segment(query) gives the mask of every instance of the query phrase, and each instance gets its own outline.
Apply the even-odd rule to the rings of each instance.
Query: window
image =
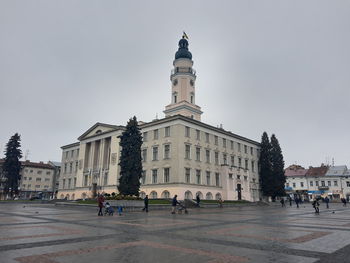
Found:
[[[313,186],[313,181],[310,181],[310,186]]]
[[[62,189],[65,189],[65,179],[63,179],[62,182]]]
[[[242,162],[241,158],[238,158],[238,167],[241,168],[242,168]]]
[[[321,181],[321,186],[325,187],[323,186],[325,186],[325,181]]]
[[[88,175],[85,175],[84,178],[84,186],[87,186],[88,184]]]
[[[237,143],[238,148],[238,152],[241,152],[241,144],[239,143]]]
[[[255,162],[253,161],[251,161],[251,166],[252,172],[255,172]]]
[[[315,181],[316,186],[319,186],[319,181]]]
[[[245,169],[248,170],[248,160],[246,158],[245,163]]]
[[[174,103],[177,103],[177,95],[174,95]]]
[[[331,186],[331,181],[326,182],[328,183],[328,186]]]
[[[196,161],[200,161],[200,147],[196,147]]]
[[[293,183],[293,187],[295,188],[296,187],[296,183]]]
[[[23,180],[27,180],[27,177],[23,177]]]
[[[164,159],[169,159],[170,157],[170,146],[171,145],[167,144],[165,145],[164,146]]]
[[[65,154],[65,158],[68,159],[68,151],[66,151]]]
[[[232,151],[234,148],[234,142],[232,141],[230,141],[231,149]]]
[[[223,147],[226,148],[226,139],[224,138],[222,139],[223,145]]]
[[[164,168],[164,182],[167,183],[170,181],[170,168]]]
[[[209,140],[209,133],[205,133],[206,143],[207,143],[211,142]]]
[[[52,172],[48,171],[47,170],[46,175],[50,175],[51,173]]]
[[[240,179],[240,175],[237,175],[237,179],[241,180]]]
[[[158,159],[158,147],[156,146],[154,147],[153,148],[153,161],[159,160]]]
[[[200,140],[200,130],[196,130],[196,140]]]
[[[201,170],[196,170],[196,176],[197,184],[201,184]]]
[[[185,168],[185,179],[186,183],[190,183],[190,168]]]
[[[170,126],[166,127],[165,128],[165,137],[170,137]]]
[[[231,172],[229,175],[229,179],[232,179],[233,178],[233,174]]]
[[[247,154],[247,145],[244,145],[244,153]]]
[[[74,178],[74,187],[76,187],[76,184],[77,178]]]
[[[24,189],[26,185],[24,183],[22,187],[24,188],[22,189]]]
[[[145,184],[146,180],[146,170],[143,170],[142,172],[141,183],[144,184]]]
[[[72,188],[71,187],[71,179],[68,179],[68,189]]]
[[[350,182],[348,180],[346,183],[347,187],[350,187]]]
[[[247,181],[247,176],[244,176],[244,180]]]
[[[186,159],[190,159],[190,145],[186,144],[185,147],[185,157]]]
[[[217,145],[218,145],[218,136],[214,136],[214,144]]]
[[[32,177],[30,177],[27,179],[31,181],[32,179]]]
[[[48,187],[50,186],[46,185],[45,184],[44,189],[48,189]]]
[[[77,149],[76,153],[76,157],[79,157],[79,149]]]
[[[192,104],[193,102],[193,95],[191,95],[190,100]]]
[[[219,186],[220,184],[220,178],[219,173],[215,173],[215,180],[216,186]]]
[[[27,187],[27,189],[31,188],[31,184],[28,184]]]
[[[36,182],[41,182],[41,178],[36,178]]]
[[[153,169],[152,172],[152,183],[155,184],[157,183],[157,169]]]
[[[215,152],[215,164],[218,165],[219,163],[219,152]]]
[[[71,158],[73,158],[74,154],[74,150],[72,150],[71,153]]]
[[[226,165],[227,165],[227,154],[223,154],[223,164]]]
[[[234,166],[234,157],[235,156],[231,155],[231,166]]]
[[[338,181],[334,181],[334,186],[338,186]]]
[[[72,173],[73,167],[73,163],[71,161],[70,166],[70,170],[69,168],[70,172],[71,173]]]
[[[253,154],[253,147],[250,147],[250,152],[252,156]]]
[[[33,170],[30,170],[30,173],[33,173]]]
[[[50,178],[45,178],[45,182],[51,181],[50,180]]]
[[[35,188],[40,188],[40,185],[36,185]]]
[[[28,171],[28,169],[25,169],[26,174]]]
[[[38,169],[37,174],[42,174],[42,172],[43,171],[39,170]]]
[[[145,163],[147,160],[147,149],[148,148],[142,150],[142,159]]]
[[[159,137],[159,130],[157,129],[155,130],[154,131],[154,140],[157,140]]]
[[[304,187],[304,182],[300,182],[300,187]]]
[[[75,172],[79,171],[78,170],[78,161],[76,161],[75,164]]]
[[[206,162],[209,163],[210,163],[210,150],[207,149],[206,152]]]
[[[187,127],[186,125],[185,130],[185,137],[190,137],[190,127]]]
[[[146,142],[147,142],[147,141],[148,137],[147,139],[148,133],[149,132],[144,132],[143,135],[143,141]]]
[[[206,179],[207,185],[210,185],[210,171],[206,171]]]
[[[105,172],[104,175],[103,181],[104,179],[103,183],[104,185],[108,185],[108,172]]]

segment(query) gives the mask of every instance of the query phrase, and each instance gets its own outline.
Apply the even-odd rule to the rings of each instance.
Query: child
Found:
[[[112,215],[113,215],[114,211],[110,204],[108,203],[110,202],[106,202],[105,207],[105,214]]]
[[[123,211],[122,206],[118,206],[117,208],[119,216],[123,215],[122,214],[122,209]]]

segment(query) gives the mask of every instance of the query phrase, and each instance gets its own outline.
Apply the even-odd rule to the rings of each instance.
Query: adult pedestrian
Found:
[[[292,205],[292,198],[289,196],[288,200],[289,198],[289,203],[291,207]]]
[[[297,208],[299,208],[299,197],[297,197],[296,196],[295,201]]]
[[[178,205],[177,196],[178,195],[175,195],[172,200],[172,212],[170,213],[175,214],[176,208],[177,203]]]
[[[280,201],[280,202],[283,208],[284,206],[285,208],[285,201],[283,197],[282,197]]]
[[[200,207],[200,197],[198,193],[196,196],[196,199],[197,207]]]
[[[98,216],[103,216],[102,209],[104,205],[105,199],[103,195],[102,194],[98,194],[98,199],[97,197],[98,205],[99,209]]]
[[[330,201],[327,195],[324,200],[325,200],[327,210],[328,208],[329,210],[329,201]]]
[[[218,199],[218,201],[219,207],[222,208],[223,208],[223,201],[221,197]]]
[[[149,201],[148,196],[147,194],[144,199],[144,208],[141,210],[148,212],[148,205]]]
[[[312,204],[313,208],[315,209],[315,213],[318,214],[319,214],[319,204],[318,199],[315,199]]]
[[[344,207],[346,207],[347,200],[345,200],[347,199],[343,197],[341,200],[342,202]]]

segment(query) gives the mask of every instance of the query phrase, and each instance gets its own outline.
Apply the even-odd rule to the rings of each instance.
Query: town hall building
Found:
[[[179,42],[170,78],[172,86],[171,91],[171,103],[164,108],[165,117],[148,122],[139,122],[143,137],[142,151],[143,169],[140,192],[141,198],[147,194],[151,198],[169,198],[177,194],[179,199],[192,199],[198,194],[201,199],[213,199],[258,201],[261,196],[260,192],[258,168],[259,150],[259,143],[226,130],[206,124],[201,121],[202,109],[196,103],[196,73],[193,67],[192,55],[188,48],[189,42],[183,37]],[[120,168],[118,164],[121,150],[119,144],[119,138],[126,126],[97,123],[78,138],[78,142],[62,146],[62,163],[58,197],[70,200],[93,197],[97,193],[118,193],[117,187],[120,174]]]

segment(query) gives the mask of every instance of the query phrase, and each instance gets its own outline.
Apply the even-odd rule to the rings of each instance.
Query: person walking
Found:
[[[148,205],[149,201],[148,196],[147,194],[144,199],[144,208],[141,210],[148,212]]]
[[[289,203],[291,207],[292,205],[292,200],[290,196],[289,197]]]
[[[330,201],[327,195],[325,199],[324,199],[326,204],[326,208],[329,209],[329,201]]]
[[[280,201],[280,202],[283,208],[284,206],[285,208],[285,201],[283,197],[282,197]]]
[[[222,208],[223,208],[223,201],[221,197],[218,199],[218,201],[219,207]]]
[[[342,202],[344,207],[346,207],[347,200],[344,198],[341,199]]]
[[[200,207],[200,197],[198,193],[196,196],[196,199],[197,207]]]
[[[178,205],[177,196],[178,195],[175,195],[172,200],[172,212],[170,213],[175,214],[176,208],[177,203]]]
[[[298,196],[295,198],[295,202],[298,209],[299,207],[300,200]]]
[[[313,208],[315,209],[315,213],[318,214],[319,214],[319,203],[317,199],[315,199],[312,204]]]
[[[105,199],[102,194],[98,194],[98,199],[97,197],[98,205],[99,209],[98,216],[103,216],[102,209],[104,205]]]

